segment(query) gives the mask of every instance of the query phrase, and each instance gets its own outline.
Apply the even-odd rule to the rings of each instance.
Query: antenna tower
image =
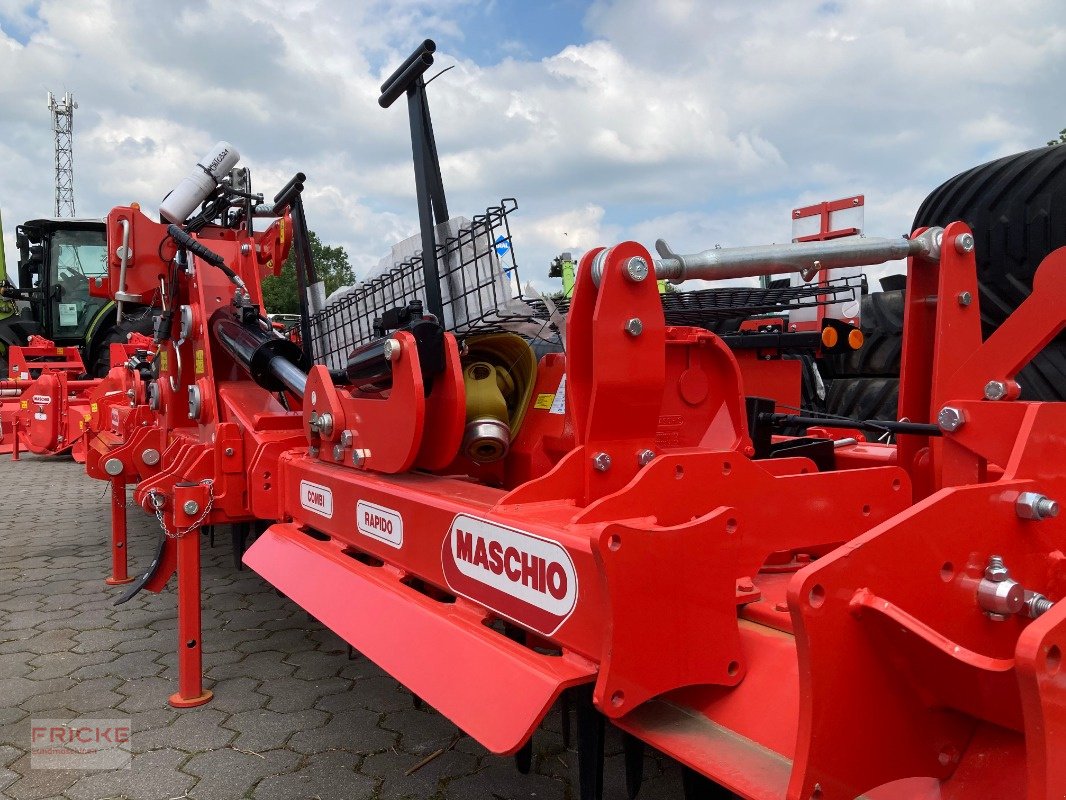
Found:
[[[48,105],[51,113],[55,147],[54,213],[55,217],[75,217],[75,208],[73,188],[73,155],[72,146],[73,112],[78,106],[69,91],[58,101],[50,91],[48,97]]]

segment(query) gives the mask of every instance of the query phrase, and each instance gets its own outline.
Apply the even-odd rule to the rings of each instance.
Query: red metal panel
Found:
[[[493,752],[504,754],[516,751],[527,739],[564,688],[591,680],[595,674],[594,664],[572,655],[559,657],[540,654],[483,625],[485,613],[460,601],[453,604],[441,603],[401,583],[402,573],[383,567],[372,567],[351,557],[337,543],[320,541],[303,533],[293,524],[276,524],[259,537],[244,555],[245,562],[305,609]]]

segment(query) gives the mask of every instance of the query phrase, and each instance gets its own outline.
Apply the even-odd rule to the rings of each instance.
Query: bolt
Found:
[[[340,437],[340,442],[343,447],[351,447],[353,443],[354,439],[354,435],[352,431],[347,429],[342,431]]]
[[[120,475],[124,468],[123,462],[117,458],[113,457],[106,460],[104,464],[104,471],[109,475],[113,477]]]
[[[1034,492],[1022,492],[1016,500],[1016,512],[1021,519],[1040,520],[1057,517],[1059,513],[1059,504],[1047,496]]]
[[[398,359],[402,350],[402,344],[398,339],[390,338],[383,343],[383,352],[384,358],[388,361],[393,361]]]
[[[627,259],[623,267],[626,277],[633,282],[639,283],[643,281],[648,277],[649,271],[649,267],[647,261],[643,257],[635,256]]]
[[[241,252],[244,256],[250,254],[251,250],[251,245],[247,243],[241,244]]]
[[[593,458],[593,465],[596,470],[600,472],[606,472],[610,469],[612,461],[610,455],[604,452],[599,452]]]
[[[650,449],[645,449],[637,452],[637,461],[640,466],[644,466],[651,462],[655,457],[655,452]]]
[[[352,455],[353,465],[357,467],[363,467],[366,461],[370,456],[370,451],[365,449],[354,449]]]
[[[191,499],[184,502],[183,507],[184,514],[191,516],[197,514],[199,510],[199,504],[194,500]]]
[[[1054,603],[1045,596],[1040,593],[1025,590],[1025,602],[1027,613],[1030,618],[1036,619],[1051,609]]]
[[[230,457],[234,455],[235,451],[233,447],[227,447],[224,452],[226,456]]]
[[[343,460],[343,451],[344,449],[342,445],[338,443],[333,446],[333,456],[334,460],[339,461]]]
[[[948,406],[946,406],[940,410],[937,419],[937,423],[940,428],[947,432],[955,432],[965,424],[965,415],[963,410]]]
[[[992,380],[987,383],[984,388],[984,398],[991,401],[996,401],[1005,399],[1008,394],[1008,388],[1005,382],[996,380]]]
[[[989,580],[995,582],[1000,582],[1009,578],[1009,571],[1006,567],[1003,558],[998,555],[991,555],[985,571],[985,577]]]
[[[142,453],[142,459],[143,463],[149,466],[153,466],[159,463],[160,457],[159,451],[153,448],[147,448]]]
[[[956,236],[954,240],[954,247],[959,254],[964,254],[972,252],[974,249],[974,238],[972,234],[967,233]]]
[[[959,305],[963,307],[967,307],[971,305],[973,300],[973,296],[971,292],[965,291],[960,293],[957,297]]]
[[[642,321],[638,318],[631,318],[625,324],[624,328],[627,333],[635,337],[641,335],[643,328]]]
[[[320,450],[319,446],[311,445],[308,449],[309,456],[314,457],[318,457]]]

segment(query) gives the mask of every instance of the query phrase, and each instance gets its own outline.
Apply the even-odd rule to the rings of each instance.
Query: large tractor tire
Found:
[[[136,315],[132,315],[120,323],[110,322],[108,329],[102,331],[100,335],[93,344],[86,366],[90,377],[98,378],[106,376],[111,367],[110,356],[110,344],[115,343],[128,343],[129,335],[135,332],[147,335],[153,334],[154,321],[159,312],[152,313],[141,309]]]
[[[896,420],[898,412],[899,377],[871,377],[869,378],[838,378],[830,382],[826,399],[826,409],[828,413],[856,420]]]
[[[1066,145],[1041,148],[992,161],[955,176],[933,191],[920,206],[914,221],[915,228],[964,220],[974,232],[983,329],[986,337],[1031,293],[1033,274],[1045,256],[1066,244]],[[1017,375],[1024,400],[1066,400],[1066,335],[1059,335]]]

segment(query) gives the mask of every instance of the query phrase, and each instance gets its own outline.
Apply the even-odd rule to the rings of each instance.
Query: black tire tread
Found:
[[[1053,250],[1066,245],[1066,146],[1049,146],[1002,158],[958,174],[933,191],[920,206],[914,221],[915,228],[963,220],[974,231],[983,333],[987,337],[1031,292],[1033,275],[1043,258]],[[1033,359],[1017,376],[1025,400],[1066,400],[1066,335],[1061,335]]]
[[[839,378],[832,381],[828,387],[826,401],[826,413],[858,420],[896,420],[898,412],[899,379],[888,377],[868,377],[864,378]]]

